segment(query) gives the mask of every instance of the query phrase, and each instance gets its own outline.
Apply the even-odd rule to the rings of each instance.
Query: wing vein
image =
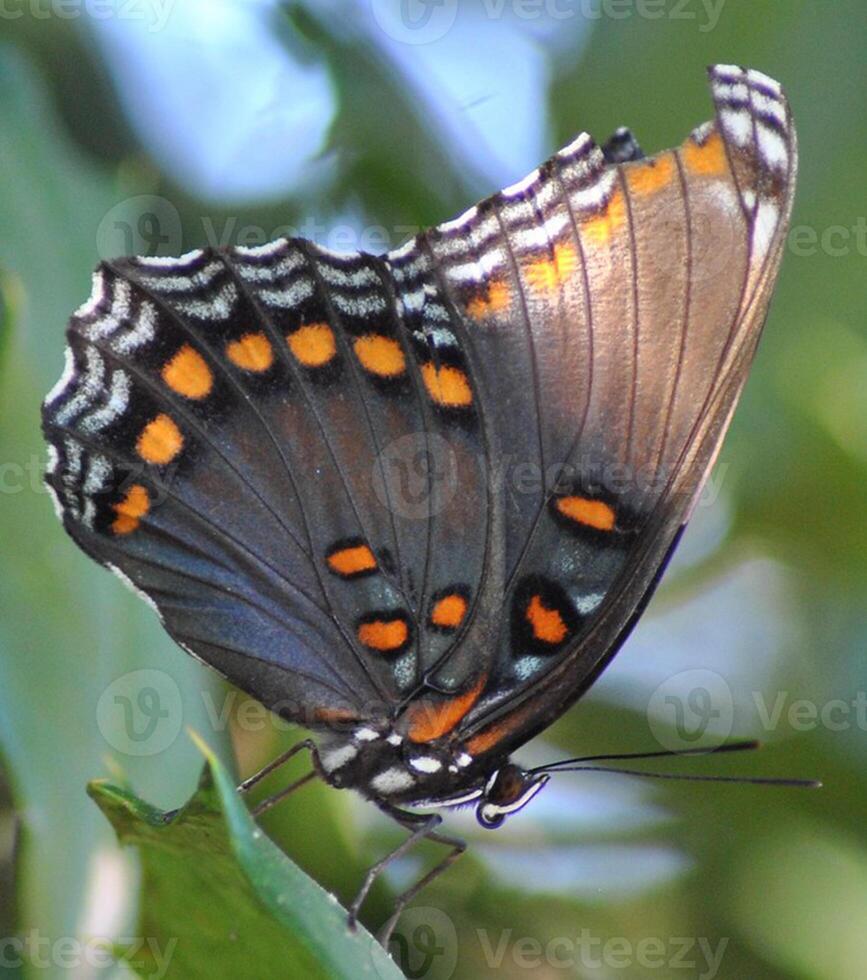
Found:
[[[522,325],[527,341],[530,354],[537,438],[539,449],[539,460],[542,474],[546,473],[544,440],[541,407],[539,395],[540,384],[537,358],[526,293],[521,277],[519,264],[515,255],[498,203],[493,199],[492,206],[501,230],[503,243],[517,288],[522,312]]]
[[[678,356],[665,414],[661,440],[654,469],[653,483],[655,484],[662,466],[681,375],[684,366],[688,328],[691,314],[692,292],[693,256],[691,228],[692,224],[688,188],[679,150],[674,149],[674,157],[678,175],[678,184],[683,205],[684,217],[685,267],[686,271],[685,290]]]
[[[580,260],[586,321],[588,338],[588,366],[587,393],[580,423],[568,450],[564,464],[572,458],[582,438],[590,407],[594,375],[594,331],[591,290],[586,261],[586,255],[577,220],[559,170],[556,170],[557,179],[568,213]],[[546,492],[538,507],[522,548],[514,567],[509,574],[504,591],[505,595],[509,591],[521,569],[525,558],[532,544],[535,533],[544,512],[555,492],[555,487]]]
[[[416,615],[408,601],[404,586],[400,553],[400,546],[388,482],[386,478],[381,448],[372,420],[360,379],[360,375],[356,360],[346,340],[345,329],[333,330],[346,361],[361,405],[366,426],[369,433],[375,457],[375,464],[379,470],[383,489],[387,500],[386,507],[389,517],[398,581],[394,581],[390,573],[385,569],[381,569],[381,573],[390,580],[403,599],[406,606],[415,619]],[[304,241],[302,247],[308,261],[312,276],[318,287],[330,322],[336,326],[344,324],[342,318],[336,309],[326,285],[311,256],[310,243]]]
[[[207,528],[209,536],[222,541],[230,548],[268,570],[296,599],[300,597],[314,607],[321,615],[328,615],[328,611],[319,605],[316,600],[288,579],[275,567],[248,548],[237,538],[194,507],[173,490],[169,484],[152,473],[145,479],[166,498],[175,501],[178,506]],[[48,427],[53,431],[68,435],[73,438],[92,453],[102,455],[126,468],[137,469],[139,465],[123,452],[113,447],[83,434],[70,426],[51,422]],[[181,543],[186,550],[190,550],[189,543],[175,536],[174,539]],[[208,559],[214,564],[220,564],[209,554]],[[163,534],[167,535],[166,530],[162,529]]]
[[[250,489],[255,497],[280,525],[304,557],[310,560],[311,557],[297,537],[292,528],[258,491],[251,481],[247,480],[230,458],[206,432],[194,415],[186,409],[180,400],[172,397],[154,381],[150,373],[139,368],[137,364],[131,359],[117,354],[106,341],[91,340],[85,337],[86,341],[102,353],[107,362],[117,364],[134,376],[140,383],[154,394],[157,400],[168,401],[172,407],[172,411],[182,418],[191,431],[195,432],[238,478],[242,484]],[[212,357],[207,351],[211,365],[217,364],[217,359]]]
[[[629,408],[627,426],[627,438],[624,458],[628,461],[633,459],[633,448],[636,406],[638,391],[638,381],[640,340],[639,336],[640,324],[638,278],[638,259],[634,225],[631,194],[622,167],[618,167],[618,176],[624,200],[631,269],[631,301],[629,326],[632,337],[632,375],[629,391]],[[637,479],[638,474],[632,473],[633,482]]]

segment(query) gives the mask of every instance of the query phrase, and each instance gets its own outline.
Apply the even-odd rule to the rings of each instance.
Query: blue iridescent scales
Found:
[[[519,182],[382,257],[332,253],[304,240],[104,262],[94,274],[92,295],[70,319],[66,371],[45,401],[43,419],[50,452],[47,481],[66,529],[85,550],[149,599],[178,643],[284,716],[327,731],[336,718],[357,723],[357,731],[330,743],[328,777],[380,799],[442,798],[477,790],[491,774],[488,759],[503,756],[575,701],[613,656],[649,596],[719,447],[752,358],[773,287],[794,189],[797,140],[778,83],[755,71],[717,65],[709,72],[716,115],[674,150],[613,165],[585,133]]]

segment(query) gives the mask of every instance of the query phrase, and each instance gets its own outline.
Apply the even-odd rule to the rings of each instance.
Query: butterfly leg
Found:
[[[466,850],[466,842],[459,838],[430,831],[425,838],[445,845],[451,848],[450,852],[436,865],[412,886],[397,896],[392,914],[378,933],[378,940],[383,947],[387,949],[389,940],[406,905],[423,889],[433,880],[448,869]]]
[[[394,911],[380,932],[378,939],[382,945],[386,946],[402,911],[415,895],[453,863],[466,850],[466,843],[461,839],[438,833],[436,829],[443,821],[439,814],[424,816],[407,813],[396,808],[381,806],[382,810],[404,827],[412,831],[404,841],[369,869],[360,889],[349,910],[348,921],[349,927],[354,929],[359,911],[377,877],[384,871],[387,866],[411,850],[420,840],[427,839],[449,846],[451,850],[448,855],[411,887],[396,897]]]
[[[314,742],[308,738],[297,743],[261,769],[238,785],[237,790],[242,794],[247,792],[269,774],[286,763],[299,752],[305,749],[310,751],[314,767],[310,772],[259,803],[252,811],[254,816],[258,816],[275,805],[294,791],[321,774],[317,748]]]

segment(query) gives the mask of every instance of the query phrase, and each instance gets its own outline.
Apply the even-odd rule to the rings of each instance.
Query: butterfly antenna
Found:
[[[558,771],[586,771],[605,772],[649,778],[699,782],[736,783],[742,784],[767,785],[801,788],[821,788],[822,784],[819,780],[785,778],[787,777],[756,777],[700,775],[667,773],[589,765],[575,765],[577,766],[559,768]]]
[[[599,765],[594,763],[669,757],[697,756],[730,752],[755,750],[761,747],[761,743],[755,740],[723,744],[716,747],[676,750],[664,750],[645,752],[608,754],[573,758],[534,768],[529,773],[577,771],[609,772],[648,778],[700,782],[736,783],[758,785],[770,785],[800,788],[819,788],[823,785],[819,780],[775,777],[724,776],[666,773]]]
[[[609,753],[573,758],[559,761],[535,768],[529,772],[548,772],[582,763],[588,763],[670,757],[699,756],[732,752],[757,750],[762,747],[762,743],[756,740],[745,740],[715,746],[673,750],[659,750],[642,752],[620,753]]]

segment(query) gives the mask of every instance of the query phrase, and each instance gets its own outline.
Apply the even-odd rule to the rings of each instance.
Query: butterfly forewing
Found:
[[[777,85],[761,74],[722,65],[710,71],[717,118],[694,132],[679,149],[617,167],[617,182],[602,216],[587,216],[576,224],[591,290],[587,318],[581,324],[594,338],[584,384],[590,389],[589,412],[580,407],[584,388],[578,387],[573,425],[577,440],[566,480],[548,489],[547,508],[554,522],[540,515],[512,577],[507,600],[512,625],[503,625],[499,647],[512,653],[499,662],[512,668],[499,684],[465,721],[466,732],[479,731],[477,746],[505,751],[507,739],[523,741],[529,733],[528,702],[539,728],[581,693],[615,652],[650,593],[709,472],[745,378],[765,317],[791,209],[797,161],[795,136],[787,106]],[[528,657],[527,636],[536,627],[554,644],[537,643]]]
[[[452,705],[418,740],[459,733],[478,754],[517,745],[578,697],[615,651],[650,592],[710,468],[754,352],[779,260],[794,187],[796,147],[788,109],[776,83],[757,73],[720,65],[710,71],[717,118],[694,132],[679,149],[614,166],[584,134],[524,180],[382,257],[334,255],[301,240],[281,240],[259,248],[193,252],[178,259],[129,259],[100,266],[92,297],[70,320],[68,370],[44,405],[44,426],[53,453],[48,478],[68,530],[88,553],[118,571],[154,601],[168,630],[181,644],[285,716],[305,721],[413,714],[417,698],[453,698]]]

